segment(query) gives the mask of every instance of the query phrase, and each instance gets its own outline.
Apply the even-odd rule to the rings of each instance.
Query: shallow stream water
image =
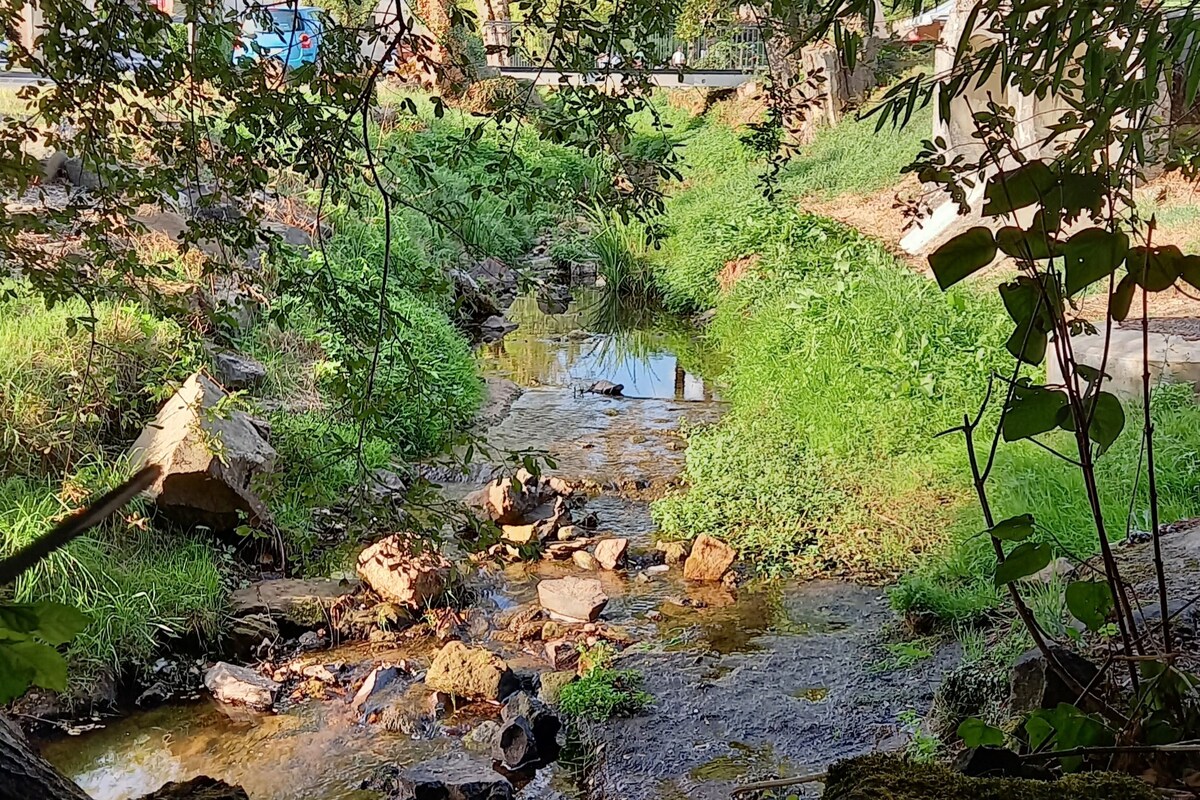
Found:
[[[946,657],[908,672],[880,676],[870,669],[880,628],[892,619],[879,590],[838,583],[767,583],[736,589],[685,584],[676,568],[662,574],[598,572],[611,599],[603,619],[628,630],[638,641],[624,660],[643,671],[656,706],[646,717],[594,727],[590,732],[598,743],[593,786],[597,795],[630,800],[661,797],[725,797],[733,782],[790,772],[871,748],[893,734],[898,712],[927,703]],[[716,389],[683,365],[703,361],[695,341],[679,330],[597,335],[587,333],[587,309],[575,304],[563,314],[544,315],[532,298],[522,298],[508,314],[522,327],[480,353],[484,373],[511,379],[525,389],[487,435],[494,448],[544,449],[556,462],[555,473],[614,487],[587,503],[600,520],[600,531],[630,538],[633,552],[652,549],[655,529],[645,497],[655,496],[682,471],[685,448],[681,428],[715,422],[723,411]],[[342,800],[371,796],[356,788],[376,765],[409,765],[460,747],[450,734],[419,740],[361,725],[342,699],[308,701],[277,715],[235,713],[205,701],[139,712],[82,736],[49,742],[43,753],[98,800],[127,800],[167,782],[204,774],[243,786],[253,800]],[[535,601],[537,581],[578,571],[569,563],[537,561],[486,570],[476,578],[483,602],[469,613],[474,639],[486,641],[496,611]],[[580,797],[580,788],[563,770],[549,767],[519,793],[526,798]],[[358,646],[330,654],[329,659],[349,663],[394,661],[398,653]],[[601,379],[624,384],[626,398],[608,397],[578,391]],[[508,651],[504,654],[517,669],[546,669],[537,653]],[[469,714],[443,721],[445,727],[472,724]],[[459,495],[471,486],[456,486],[448,493]]]

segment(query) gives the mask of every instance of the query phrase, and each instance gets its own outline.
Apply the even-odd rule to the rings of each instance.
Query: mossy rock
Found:
[[[1070,775],[1056,781],[1039,781],[1002,778],[970,778],[939,764],[916,764],[898,755],[874,754],[836,763],[829,769],[823,800],[928,800],[933,797],[942,800],[1156,800],[1157,796],[1146,784],[1127,775],[1101,772]]]

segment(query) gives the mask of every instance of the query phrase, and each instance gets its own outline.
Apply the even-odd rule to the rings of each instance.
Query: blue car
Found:
[[[302,65],[316,62],[323,37],[331,25],[330,17],[323,9],[306,6],[280,6],[266,7],[263,12],[243,21],[241,37],[234,43],[233,56],[235,61],[252,61],[260,59],[272,59],[285,69],[293,69]]]

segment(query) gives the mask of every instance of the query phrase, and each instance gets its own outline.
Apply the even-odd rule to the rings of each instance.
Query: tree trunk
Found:
[[[17,726],[0,715],[0,800],[90,800],[85,792],[56,770],[53,766],[32,749]]]
[[[508,49],[511,45],[511,32],[509,25],[511,19],[508,0],[476,0],[478,17],[483,41],[488,53],[488,62],[490,66],[501,67],[510,65]]]

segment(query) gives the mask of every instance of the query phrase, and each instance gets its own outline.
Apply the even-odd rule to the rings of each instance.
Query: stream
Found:
[[[577,773],[556,764],[541,770],[518,798],[581,798],[587,795],[624,800],[725,797],[736,782],[822,770],[832,760],[878,748],[904,745],[896,717],[908,708],[926,712],[942,672],[952,665],[956,654],[945,651],[907,669],[882,669],[881,631],[895,622],[881,589],[831,581],[753,583],[731,591],[719,585],[690,585],[675,568],[662,575],[631,570],[597,573],[611,599],[602,617],[637,638],[619,665],[641,670],[655,702],[650,712],[633,719],[586,725],[590,787],[581,788]],[[629,538],[633,552],[653,549],[655,528],[648,503],[677,481],[686,454],[681,429],[715,422],[723,411],[718,390],[686,368],[703,359],[694,336],[675,329],[587,334],[586,297],[561,314],[544,314],[532,298],[520,298],[508,314],[521,328],[479,352],[484,375],[513,381],[524,389],[486,432],[494,449],[543,449],[555,462],[554,474],[593,481],[604,490],[586,506],[599,517],[601,531]],[[43,754],[97,800],[127,800],[168,782],[205,774],[244,787],[252,800],[344,800],[376,796],[357,788],[374,767],[385,764],[410,765],[460,748],[456,735],[480,718],[471,707],[445,719],[433,737],[419,739],[361,724],[343,699],[307,700],[273,716],[249,713],[204,700],[136,712],[95,731],[44,743]],[[535,601],[538,581],[579,572],[570,562],[537,561],[484,569],[475,579],[482,602],[468,613],[469,638],[498,648],[490,637],[496,612]],[[403,651],[362,644],[339,648],[326,659],[365,665],[406,658],[427,660],[436,642]],[[507,647],[502,653],[516,670],[546,670],[539,656]],[[625,398],[578,392],[600,378],[625,385]],[[460,496],[479,484],[447,486],[447,495]]]

